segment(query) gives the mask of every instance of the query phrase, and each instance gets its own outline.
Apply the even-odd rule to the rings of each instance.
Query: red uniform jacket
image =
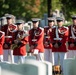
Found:
[[[44,36],[44,30],[40,27],[36,28],[38,29],[33,29],[29,30],[29,46],[33,45],[34,47],[34,49],[38,49],[40,53],[41,52],[44,52],[43,40]],[[37,41],[32,41],[35,40]]]
[[[76,32],[76,26],[72,25],[71,25],[67,27],[69,28],[69,30],[68,43],[68,49],[71,50],[76,50],[76,39],[75,40],[72,36],[72,31],[75,37],[76,37],[76,33],[73,32],[73,30],[74,28]],[[74,43],[74,47],[70,47],[71,42],[72,43]]]
[[[52,47],[51,39],[51,35],[52,31],[50,31],[48,26],[47,26],[45,27],[44,28],[44,48],[47,49],[51,49]],[[48,44],[49,45],[45,45],[46,41]],[[51,27],[51,29],[52,29],[52,28]]]
[[[17,28],[16,26],[12,24],[9,26],[6,24],[7,25],[3,25],[1,29],[4,33],[5,31],[5,41],[3,47],[5,49],[10,49],[10,48],[12,41],[12,36],[14,31],[18,29]],[[5,48],[5,44],[9,45],[8,46],[8,48]]]
[[[0,32],[0,55],[3,55],[3,46],[5,37],[5,33],[1,31]]]
[[[52,42],[53,46],[52,51],[55,52],[67,52],[66,43],[66,42],[68,39],[68,28],[63,26],[60,28],[56,27],[59,29],[57,29],[59,37],[60,38],[62,39],[60,40],[55,40],[56,36],[56,28],[53,28],[52,33]],[[54,46],[56,43],[60,46],[57,48],[54,47]],[[61,32],[62,32],[62,33],[61,34]]]
[[[16,40],[16,39],[20,38],[20,42],[17,44],[18,45],[18,47],[14,49],[14,51],[13,51],[13,55],[19,55],[19,56],[23,56],[26,55],[26,46],[25,46],[27,43],[28,42],[28,37],[25,34],[27,34],[24,31],[16,31],[16,32],[14,32],[14,37],[13,37],[14,39],[13,40]],[[21,37],[18,36],[21,36]],[[21,38],[22,37],[22,38]]]

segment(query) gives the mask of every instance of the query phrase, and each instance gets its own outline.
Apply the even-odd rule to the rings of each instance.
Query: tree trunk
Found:
[[[47,4],[48,12],[48,17],[53,16],[51,15],[52,9],[52,3],[51,5],[52,1],[53,0],[47,0]]]

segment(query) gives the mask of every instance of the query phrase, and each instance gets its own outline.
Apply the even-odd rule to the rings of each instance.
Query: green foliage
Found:
[[[71,16],[74,14],[76,14],[76,0],[51,0],[52,2],[52,10],[54,11],[56,9],[60,9],[58,10],[62,11],[65,16],[65,17],[67,20],[71,20]]]
[[[47,13],[47,3],[46,5],[47,0],[0,0],[0,10],[1,8],[0,12],[0,16],[2,16],[7,13],[12,14],[18,17],[19,18],[23,17],[24,18],[28,20],[29,20],[33,17],[40,17],[41,18],[46,11]]]
[[[68,26],[72,24],[70,23],[66,23],[68,24],[64,23],[66,24],[62,24],[67,27]]]
[[[61,10],[62,4],[60,0],[52,0],[52,10],[55,11],[53,10],[57,9]]]
[[[76,14],[76,0],[68,0],[64,1],[66,0],[61,0],[62,5],[63,3],[62,10],[64,11],[65,15],[65,16],[69,21],[71,16],[71,15]]]
[[[2,16],[7,13],[12,14],[19,18],[23,18],[29,20],[31,20],[32,17],[37,17],[42,18],[44,13],[47,13],[48,9],[47,10],[48,6],[47,8],[47,1],[49,0],[0,0],[0,16]],[[71,15],[76,13],[76,0],[65,0],[67,1],[63,0],[51,0],[52,4],[51,3],[52,7],[52,11],[54,11],[56,9],[62,10],[63,11],[66,18],[67,19],[69,20],[71,16]]]

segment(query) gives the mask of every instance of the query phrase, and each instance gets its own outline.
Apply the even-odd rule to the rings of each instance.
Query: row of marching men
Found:
[[[61,65],[61,70],[63,70],[63,63],[64,59],[70,58],[74,58],[72,57],[76,56],[76,15],[73,15],[72,18],[72,24],[70,25],[68,25],[68,27],[63,26],[63,19],[61,17],[57,17],[56,22],[57,20],[57,26],[54,26],[54,19],[52,18],[48,18],[48,27],[44,27],[44,34],[45,32],[44,36],[45,34],[44,41],[44,58],[45,60],[53,63],[53,65]]]
[[[63,65],[63,61],[64,59],[72,57],[76,55],[75,53],[76,47],[76,28],[75,30],[76,26],[76,15],[72,16],[72,20],[73,24],[68,26],[68,27],[63,26],[63,19],[61,17],[57,17],[56,22],[57,20],[57,25],[54,25],[54,18],[48,18],[48,24],[44,29],[38,26],[39,24],[39,19],[35,18],[32,19],[33,27],[33,28],[28,31],[28,35],[27,32],[23,30],[23,24],[24,24],[22,20],[18,20],[17,19],[16,24],[15,26],[12,22],[12,18],[10,15],[6,17],[7,21],[7,24],[2,26],[1,28],[0,35],[1,33],[0,38],[0,42],[1,40],[0,45],[1,46],[0,53],[0,61],[8,61],[8,55],[10,55],[11,62],[19,63],[17,62],[21,61],[19,62],[23,63],[27,52],[26,51],[25,45],[28,43],[29,43],[29,48],[30,46],[29,53],[30,53],[37,57],[35,58],[38,60],[45,60],[51,62],[55,65],[58,65],[59,64],[59,60],[60,58],[60,63],[61,67]],[[13,56],[14,54],[14,58]]]
[[[68,25],[68,27],[63,26],[63,19],[61,17],[57,17],[56,19],[57,23],[57,25],[55,25],[55,22],[53,17],[47,18],[48,20],[48,25],[44,27],[44,29],[38,26],[39,24],[39,19],[32,19],[33,27],[33,28],[29,30],[29,44],[30,48],[29,53],[31,53],[36,56],[37,61],[38,60],[42,60],[43,62],[43,60],[51,62],[53,65],[61,65],[61,70],[63,70],[63,63],[64,59],[70,58],[74,58],[72,57],[76,56],[76,15],[73,15],[72,18],[72,24],[70,25]]]
[[[6,16],[7,24],[6,24],[2,26],[1,25],[0,38],[0,61],[2,62],[6,61],[5,62],[11,61],[10,62],[14,63],[18,63],[19,60],[21,62],[22,64],[25,58],[26,53],[26,49],[25,46],[28,41],[27,32],[23,30],[23,26],[24,22],[23,20],[17,20],[15,25],[14,23],[13,25],[13,20],[11,15],[7,15],[9,16]]]

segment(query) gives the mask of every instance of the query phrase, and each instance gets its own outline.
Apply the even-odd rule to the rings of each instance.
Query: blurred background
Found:
[[[67,20],[70,20],[70,16],[73,14],[76,14],[76,0],[0,0],[0,16],[4,16],[3,15],[8,13],[11,14],[15,15],[17,18],[21,18],[26,20],[27,21],[31,20],[32,17],[36,17],[43,18],[43,16],[45,13],[49,15],[47,16],[51,16],[54,15],[54,17],[57,12],[57,14],[60,13],[60,15],[64,15]]]

